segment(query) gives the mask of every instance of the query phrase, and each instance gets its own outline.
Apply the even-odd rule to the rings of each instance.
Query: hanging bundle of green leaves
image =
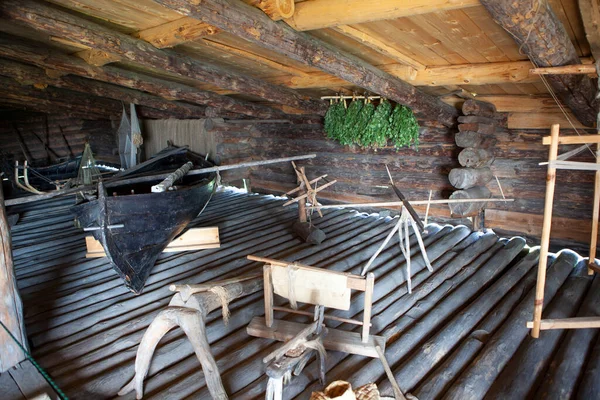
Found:
[[[387,134],[389,130],[389,124],[390,126],[389,118],[392,111],[392,105],[388,100],[383,99],[375,110],[370,120],[361,135],[361,145],[365,147],[382,147],[386,145],[388,138]]]
[[[326,133],[328,137],[333,139],[337,139],[343,135],[341,133],[343,130],[346,112],[346,108],[343,100],[331,104],[325,116],[325,123],[324,128]]]
[[[342,137],[339,137],[338,140],[341,144],[345,145],[349,145],[355,142],[357,136],[355,128],[358,121],[359,115],[363,107],[363,101],[357,100],[353,100],[348,107],[346,114],[342,133]]]
[[[413,145],[418,149],[419,139],[419,128],[418,123],[412,111],[408,107],[401,105],[396,105],[389,118],[389,123],[388,138],[392,140],[393,145],[397,148]]]
[[[354,132],[353,142],[359,145],[365,147],[369,145],[363,143],[364,134],[367,126],[371,120],[375,111],[375,107],[368,98],[367,98],[359,114],[358,114],[356,123],[353,130]]]

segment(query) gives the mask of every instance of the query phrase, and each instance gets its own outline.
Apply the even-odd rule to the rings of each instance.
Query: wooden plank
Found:
[[[584,125],[571,113],[567,112],[569,119],[568,119],[561,113],[535,113],[511,112],[508,116],[508,129],[547,129],[549,125],[558,124],[562,126],[566,129],[572,129],[573,126],[578,129],[590,129],[590,127]]]
[[[356,40],[374,50],[403,64],[406,64],[412,67],[416,70],[423,70],[427,67],[413,58],[405,54],[399,50],[391,46],[369,34],[364,32],[357,28],[346,25],[340,25],[333,29],[349,37]]]
[[[600,317],[572,317],[574,318],[554,319],[542,319],[540,323],[540,330],[563,329],[573,329],[596,328],[600,328]],[[533,321],[527,321],[527,328],[533,328],[534,324]]]
[[[372,272],[367,274],[366,279],[366,287],[364,299],[364,313],[363,318],[362,339],[363,344],[369,341],[369,333],[371,324],[372,306],[374,286],[374,275]]]
[[[205,227],[201,228],[192,228],[182,234],[169,243],[163,252],[167,253],[171,252],[188,251],[217,248],[220,248],[219,231],[218,227]],[[106,255],[102,244],[92,236],[85,236],[87,253],[85,258],[90,258],[105,257]]]
[[[271,272],[271,264],[263,265],[264,283],[264,298],[265,320],[265,325],[271,329],[273,322],[273,288]]]
[[[45,395],[52,399],[56,399],[59,397],[56,393],[30,361],[26,360],[16,367],[9,370],[10,374],[18,386],[25,398],[30,400],[39,399]]]
[[[440,11],[451,10],[480,5],[479,0],[462,0],[458,1],[448,0],[381,0],[374,2],[367,2],[360,0],[314,0],[296,3],[294,15],[285,21],[295,29],[303,31],[319,29],[346,24],[355,24],[374,21],[391,19]]]
[[[369,341],[363,344],[360,333],[328,328],[327,334],[323,338],[323,345],[328,350],[339,351],[347,353],[361,355],[374,358],[379,358],[375,346],[379,345],[384,352],[385,350],[385,338],[374,335],[369,336]],[[254,317],[246,329],[248,334],[252,336],[282,341],[287,341],[291,339],[305,328],[305,324],[290,321],[274,320],[271,328],[266,327],[264,318],[258,317]]]
[[[597,241],[600,213],[600,168],[595,172],[593,205],[592,220],[592,229],[590,242],[589,261],[589,265],[596,265],[596,260]],[[596,153],[596,165],[600,166],[600,144],[597,144]],[[588,267],[588,275],[593,275],[594,271],[591,267]]]
[[[548,252],[550,241],[551,226],[556,176],[556,169],[548,164],[546,184],[546,190],[544,208],[544,215],[541,238],[540,251],[534,306],[534,323],[531,336],[535,338],[539,338],[540,324],[544,302],[544,292],[546,277],[546,272],[548,257]],[[551,132],[551,145],[549,151],[549,162],[556,160],[558,155],[559,135],[560,129],[559,125],[552,125]]]
[[[21,392],[15,381],[13,379],[9,372],[4,373],[0,374],[0,392],[4,400],[24,400],[26,399]]]
[[[592,144],[596,143],[596,144],[600,143],[600,135],[578,135],[576,136],[561,136],[558,140],[558,144],[568,145],[573,144]],[[545,145],[550,145],[552,138],[549,136],[544,136],[542,143]]]
[[[433,118],[448,126],[454,125],[457,112],[437,98],[429,95],[400,80],[345,52],[335,49],[313,37],[296,32],[285,24],[275,22],[259,11],[241,2],[226,0],[213,0],[204,2],[200,5],[192,4],[184,0],[156,0],[160,4],[213,25],[236,36],[283,55],[311,67],[315,67],[377,94],[410,107],[415,113]]]

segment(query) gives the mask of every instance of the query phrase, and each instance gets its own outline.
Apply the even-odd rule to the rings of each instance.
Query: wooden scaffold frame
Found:
[[[586,135],[572,136],[560,138],[559,134],[560,128],[557,123],[551,126],[551,136],[543,139],[543,145],[550,145],[547,175],[547,180],[540,252],[533,316],[533,321],[527,322],[527,327],[532,329],[531,336],[538,339],[541,330],[560,329],[571,329],[600,328],[600,317],[579,317],[559,319],[542,319],[542,313],[544,302],[544,294],[550,236],[556,174],[557,169],[586,170],[596,171],[595,179],[593,204],[592,227],[588,268],[588,274],[592,275],[595,271],[600,273],[600,268],[595,265],[598,229],[598,220],[600,213],[600,135]],[[565,161],[559,160],[558,151],[558,144],[587,144],[597,144],[596,163]]]

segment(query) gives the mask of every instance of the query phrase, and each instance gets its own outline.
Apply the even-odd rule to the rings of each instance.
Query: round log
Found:
[[[484,141],[484,137],[480,134],[476,132],[468,131],[462,131],[455,134],[455,141],[457,146],[465,148],[470,147],[477,148],[482,147]]]
[[[486,117],[493,118],[496,113],[496,108],[494,104],[475,100],[471,99],[467,99],[463,104],[462,110],[464,115],[474,115]]]
[[[459,203],[449,204],[450,211],[452,216],[460,217],[473,214],[484,208],[488,202],[475,202],[473,203]],[[475,187],[464,190],[455,191],[450,197],[450,199],[476,199],[491,198],[491,192],[484,186],[477,186]]]
[[[278,21],[285,18],[290,18],[294,14],[295,8],[295,4],[294,0],[253,0],[248,3],[259,8],[273,20]]]
[[[476,186],[485,186],[493,177],[493,173],[489,167],[485,167],[481,168],[455,168],[451,170],[448,177],[451,184],[458,189],[467,189]]]
[[[495,124],[473,123],[462,123],[457,126],[460,132],[466,131],[472,131],[484,134],[490,135],[495,133],[496,126]]]
[[[484,149],[478,148],[469,147],[464,149],[459,153],[458,158],[459,162],[461,166],[475,168],[479,168],[491,165],[494,161],[494,157],[491,152]]]

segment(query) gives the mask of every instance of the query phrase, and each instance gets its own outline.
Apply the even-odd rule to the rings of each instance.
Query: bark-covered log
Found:
[[[458,127],[460,132],[469,131],[477,132],[483,134],[487,135],[491,135],[495,133],[496,128],[496,124],[473,123],[462,123],[458,125]]]
[[[471,203],[459,203],[449,204],[451,215],[458,217],[472,215],[485,207],[488,202],[475,202]],[[491,197],[491,192],[484,186],[478,186],[463,190],[459,190],[452,193],[449,199],[483,199]]]
[[[479,168],[491,165],[494,161],[494,157],[490,151],[480,148],[476,148],[470,147],[464,149],[459,153],[458,158],[460,164],[464,167]]]
[[[455,168],[451,170],[448,177],[451,184],[458,189],[467,189],[476,186],[485,186],[493,177],[493,173],[489,167],[485,167],[481,168]]]
[[[446,393],[444,399],[483,399],[497,377],[506,366],[530,331],[526,326],[526,322],[531,319],[535,291],[532,289],[524,299],[518,305],[499,331],[494,334],[486,344],[483,350],[454,383]],[[567,277],[573,270],[578,261],[579,256],[575,253],[570,251],[563,251],[548,270],[545,296],[544,300],[546,305],[552,300],[559,289],[566,290],[561,285],[580,280],[579,276],[572,279]],[[581,262],[580,267],[585,266]]]
[[[440,100],[391,75],[376,68],[366,62],[340,50],[334,50],[327,44],[313,37],[297,32],[287,24],[275,22],[259,10],[236,0],[211,0],[195,4],[185,0],[156,0],[160,4],[186,15],[201,20],[227,32],[295,60],[311,67],[315,67],[351,83],[410,107],[414,112],[429,118],[433,118],[448,126],[453,126],[456,122],[457,113],[456,109],[444,103]]]
[[[497,121],[492,117],[478,116],[474,115],[471,115],[467,116],[459,116],[457,121],[461,124],[466,124],[477,123],[491,125],[497,125]],[[491,104],[492,106],[494,105],[490,103],[486,103],[487,104]]]
[[[219,87],[262,98],[275,103],[283,104],[317,114],[325,114],[327,106],[324,102],[313,100],[291,89],[271,84],[255,78],[225,69],[221,66],[212,65],[204,61],[200,61],[168,49],[158,49],[149,43],[55,8],[29,0],[7,0],[0,3],[0,14],[3,19],[21,24],[53,36],[58,36],[95,49],[118,55],[127,61],[142,65],[151,69],[160,69],[181,76],[212,84]],[[274,24],[268,17],[259,10],[246,5]],[[207,6],[203,2],[202,9]]]
[[[218,109],[260,118],[268,119],[289,117],[281,111],[271,108],[202,90],[183,84],[158,78],[137,72],[128,71],[114,66],[95,67],[89,65],[77,57],[64,54],[48,48],[40,48],[40,46],[16,37],[0,36],[0,53],[15,60],[32,64],[44,69],[62,72],[148,92],[164,98],[181,100],[196,104],[207,105]],[[223,116],[222,112],[216,114]]]
[[[479,116],[483,117],[492,118],[496,115],[496,108],[494,104],[471,99],[469,99],[464,102],[462,107],[462,111],[465,116]]]
[[[146,93],[101,82],[74,76],[66,76],[58,78],[49,77],[42,69],[32,66],[8,60],[0,60],[0,75],[6,76],[12,78],[25,85],[49,85],[74,91],[112,99],[145,106],[169,112],[174,118],[203,118],[205,115],[205,107],[166,100]]]
[[[492,386],[486,394],[489,398],[522,399],[528,398],[533,395],[536,388],[542,382],[543,374],[550,363],[555,351],[558,347],[566,334],[565,330],[546,330],[536,339],[530,336],[526,338],[515,355],[511,359],[510,363],[505,367]],[[587,268],[580,268],[572,274],[547,308],[544,318],[555,319],[567,318],[575,316],[591,282],[592,277],[587,275]]]
[[[483,4],[497,23],[501,25],[515,40],[525,54],[539,67],[546,67],[581,64],[576,50],[562,23],[552,10],[550,2],[537,2],[533,4],[529,2],[509,0],[481,0]],[[597,106],[595,102],[596,86],[588,75],[547,75],[546,79],[562,101],[567,104],[575,115],[584,125],[591,126],[596,122],[597,112]]]
[[[460,131],[455,134],[455,142],[457,146],[465,148],[469,147],[480,148],[490,148],[495,144],[496,140],[492,138],[483,135],[477,132],[469,131]]]

